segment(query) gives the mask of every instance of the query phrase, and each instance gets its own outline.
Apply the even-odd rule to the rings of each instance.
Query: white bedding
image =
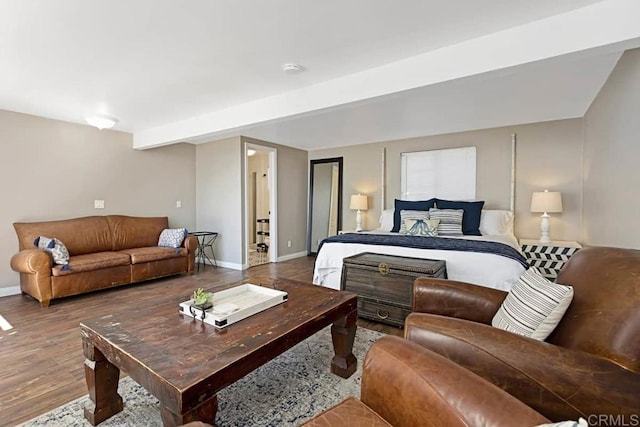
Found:
[[[502,290],[509,291],[524,270],[523,266],[517,261],[498,255],[483,253],[442,250],[408,248],[404,247],[346,243],[324,243],[316,258],[313,283],[335,289],[340,289],[340,283],[343,258],[365,252],[369,252],[418,258],[445,260],[448,279],[467,282]],[[507,244],[520,251],[517,239],[512,235],[450,237],[446,238],[463,238],[467,239],[493,241]],[[387,234],[388,232],[377,230],[372,232]]]

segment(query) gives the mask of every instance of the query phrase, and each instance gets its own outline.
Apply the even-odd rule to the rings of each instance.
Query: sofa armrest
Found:
[[[483,324],[447,317],[413,312],[406,318],[405,333],[406,338],[442,355],[497,385],[529,406],[554,421],[575,419],[582,417],[586,419],[593,414],[607,414],[625,416],[636,414],[640,405],[640,374],[628,370],[609,360],[583,352],[568,349],[519,335]]]
[[[191,252],[195,253],[198,245],[198,241],[196,237],[194,236],[186,236],[183,242],[183,247],[185,247],[188,251],[190,254]]]
[[[194,236],[186,236],[183,242],[183,247],[187,248],[188,267],[187,272],[190,276],[194,273],[195,269],[195,260],[198,244],[198,239]]]
[[[52,259],[48,253],[42,250],[36,249],[26,249],[28,250],[23,250],[14,255],[11,259],[10,265],[13,270],[21,273],[40,274],[46,274],[51,275]]]
[[[30,295],[40,301],[42,307],[47,307],[52,297],[52,287],[51,283],[52,267],[52,258],[50,254],[42,250],[36,249],[27,249],[19,252],[12,257],[10,263],[12,269],[20,273],[20,281],[21,291]]]
[[[441,315],[469,320],[486,324],[490,324],[492,319],[507,295],[507,292],[463,282],[451,280],[423,277],[419,277],[414,281],[413,294],[413,311]]]
[[[530,426],[548,422],[546,418],[494,385],[443,357],[416,344],[395,336],[386,336],[379,339],[368,352],[363,365],[361,400],[391,424],[398,426],[461,426],[478,425],[511,426],[515,425]]]

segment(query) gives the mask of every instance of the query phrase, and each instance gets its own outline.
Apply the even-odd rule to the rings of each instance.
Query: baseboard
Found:
[[[222,261],[217,261],[217,265],[220,267],[228,268],[236,270],[243,270],[243,265],[239,263],[234,263]]]
[[[15,295],[19,295],[21,292],[20,286],[13,286],[9,287],[6,287],[0,288],[0,297]]]
[[[309,254],[305,251],[301,252],[300,252],[282,256],[277,258],[277,262],[280,262],[294,259],[302,257],[305,257]]]

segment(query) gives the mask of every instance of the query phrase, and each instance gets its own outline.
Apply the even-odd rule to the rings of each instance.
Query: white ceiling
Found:
[[[137,149],[181,141],[200,142],[241,134],[307,149],[345,145],[430,134],[582,116],[624,49],[640,45],[640,31],[632,18],[638,9],[636,0],[448,0],[404,0],[398,3],[385,0],[235,0],[127,0],[3,0],[0,5],[0,108],[80,123],[90,114],[100,112],[120,118],[116,129],[133,132]],[[286,75],[280,66],[293,61],[306,67],[302,74]]]

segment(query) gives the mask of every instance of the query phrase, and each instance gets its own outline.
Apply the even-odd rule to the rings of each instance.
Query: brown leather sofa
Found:
[[[456,362],[495,384],[553,421],[585,418],[591,425],[613,419],[629,421],[640,414],[640,250],[594,247],[580,250],[567,263],[555,281],[575,287],[573,301],[558,326],[545,342],[532,339],[491,327],[491,320],[506,296],[506,292],[449,280],[418,278],[414,284],[414,312],[405,321],[405,337]]]
[[[416,344],[395,336],[386,336],[379,339],[370,349],[365,358],[362,375],[361,400],[351,397],[306,422],[304,427],[348,426],[353,427],[393,426],[440,427],[509,426],[533,426],[548,422],[546,418],[499,388],[447,359]]]
[[[168,225],[168,217],[135,217],[116,215],[86,217],[57,221],[22,223],[13,223],[17,234],[20,252],[11,258],[11,268],[20,273],[21,290],[38,300],[46,308],[52,299],[84,293],[100,289],[181,273],[193,274],[197,241],[195,237],[187,237],[179,249],[157,246],[160,234]],[[38,236],[55,237],[64,243],[70,254],[69,262],[70,270],[65,270],[54,264],[49,253],[34,247],[34,241]]]

